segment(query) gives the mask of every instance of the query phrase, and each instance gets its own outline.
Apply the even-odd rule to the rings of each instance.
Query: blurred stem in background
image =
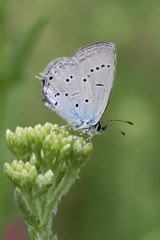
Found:
[[[45,17],[41,17],[34,22],[31,26],[26,29],[20,37],[18,37],[16,43],[11,45],[13,47],[7,47],[12,44],[7,42],[5,28],[6,30],[6,12],[9,1],[4,0],[0,0],[0,150],[1,168],[3,165],[3,161],[5,161],[7,154],[5,150],[5,137],[6,119],[11,119],[12,123],[12,116],[11,114],[6,111],[7,107],[7,95],[11,92],[15,85],[21,84],[25,74],[25,67],[27,60],[28,60],[41,32],[48,21]],[[1,187],[0,190],[0,196],[4,196],[1,200],[3,199],[4,202],[0,203],[0,213],[2,217],[0,218],[4,220],[6,216],[4,212],[5,195],[5,183],[4,176],[0,176]],[[7,116],[6,113],[7,112]]]

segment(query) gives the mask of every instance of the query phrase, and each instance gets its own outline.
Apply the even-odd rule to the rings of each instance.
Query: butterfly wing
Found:
[[[80,49],[72,56],[72,60],[77,63],[86,74],[88,77],[89,75],[90,88],[92,93],[92,97],[91,98],[93,102],[93,112],[91,121],[90,125],[95,125],[100,119],[104,112],[108,104],[109,99],[112,88],[113,83],[115,74],[116,60],[116,51],[115,47],[113,43],[95,43],[97,44],[92,44]],[[84,90],[87,91],[87,89]]]
[[[89,83],[88,78],[79,65],[70,58],[62,58],[51,62],[48,65],[42,74],[42,92],[44,97],[44,101],[45,105],[55,111],[66,120],[71,123],[76,127],[83,125],[84,119],[89,119],[92,117],[93,107],[93,102],[85,102],[85,100],[83,105],[83,99],[86,99],[85,93],[85,89],[88,88],[87,97],[91,98],[92,93],[91,91],[91,87]],[[89,108],[92,111],[88,111]]]

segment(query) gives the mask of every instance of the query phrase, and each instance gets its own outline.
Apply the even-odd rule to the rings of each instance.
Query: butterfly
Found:
[[[56,112],[77,130],[80,130],[90,135],[91,138],[96,133],[103,132],[108,124],[104,126],[100,121],[100,120],[108,105],[110,97],[115,76],[116,64],[116,46],[112,43],[100,42],[85,46],[76,51],[71,57],[65,57],[56,59],[48,64],[43,73],[41,73],[39,79],[41,80],[42,86],[43,101],[46,106]],[[129,121],[117,120],[131,124]],[[125,133],[121,131],[122,134]]]

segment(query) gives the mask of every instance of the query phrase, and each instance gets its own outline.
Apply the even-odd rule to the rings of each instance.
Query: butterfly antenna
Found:
[[[125,120],[121,120],[117,119],[119,120],[115,119],[116,120],[112,119],[114,120],[107,120],[105,121],[110,121],[121,122],[126,123],[130,125],[133,125],[133,122]]]
[[[41,77],[39,76],[35,76],[36,79],[41,80]]]
[[[126,136],[126,133],[125,132],[120,130],[120,129],[113,125],[109,124],[108,123],[105,127],[109,126],[110,127],[121,133],[123,136]]]
[[[40,72],[40,76],[36,76],[34,77],[38,79],[41,80],[46,77],[45,74],[41,73]]]

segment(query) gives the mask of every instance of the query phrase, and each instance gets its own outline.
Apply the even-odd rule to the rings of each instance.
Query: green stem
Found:
[[[49,214],[50,216],[50,212],[54,212],[54,214],[56,213],[57,205],[62,196],[67,192],[74,183],[76,180],[79,174],[80,169],[76,169],[78,170],[73,170],[71,173],[71,170],[67,171],[61,182],[57,188],[58,189],[55,189],[53,188],[52,192],[49,193],[48,199],[50,203],[49,204],[48,203],[44,212],[45,213],[44,217],[47,221]]]
[[[52,237],[48,235],[48,229],[44,227],[45,228],[38,228],[34,226],[34,227],[32,226],[28,226],[28,231],[30,236],[32,240],[51,240],[52,238]]]

